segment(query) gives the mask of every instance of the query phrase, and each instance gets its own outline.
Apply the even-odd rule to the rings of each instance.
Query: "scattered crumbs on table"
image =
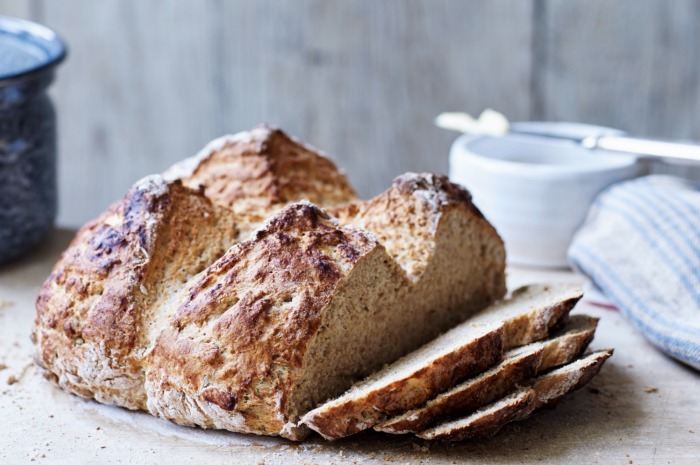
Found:
[[[689,430],[689,433],[694,433],[694,430]]]
[[[0,362],[0,370],[4,370],[5,369],[9,367],[4,363]]]
[[[644,392],[649,394],[653,393],[657,393],[658,392],[658,388],[654,387],[648,386],[646,388],[645,386]]]
[[[6,308],[12,307],[14,304],[14,302],[9,300],[1,299],[0,300],[0,311]]]
[[[13,385],[18,382],[18,378],[14,375],[10,375],[7,379],[7,381],[6,381],[8,385]]]

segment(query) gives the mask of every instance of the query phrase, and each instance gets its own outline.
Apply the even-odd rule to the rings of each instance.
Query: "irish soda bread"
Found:
[[[216,140],[193,158],[136,183],[125,197],[80,230],[40,290],[33,338],[37,346],[37,363],[66,391],[103,402],[146,411],[181,424],[301,439],[308,431],[298,420],[320,403],[341,394],[356,381],[413,350],[501,298],[505,292],[505,252],[501,239],[472,203],[468,191],[434,174],[408,174],[398,177],[387,191],[368,201],[359,201],[344,175],[323,155],[274,129],[264,127]],[[502,348],[528,340],[500,321],[489,321],[468,332],[474,353],[467,350],[460,376],[471,376],[499,360]],[[558,318],[554,312],[543,321],[534,321],[532,332],[547,327]]]

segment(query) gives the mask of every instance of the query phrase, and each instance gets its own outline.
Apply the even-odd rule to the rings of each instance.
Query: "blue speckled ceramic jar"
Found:
[[[55,68],[66,56],[65,44],[53,31],[36,23],[16,18],[0,16],[0,265],[20,256],[34,247],[51,230],[57,209],[56,168],[56,126],[54,109],[46,90],[53,80]]]

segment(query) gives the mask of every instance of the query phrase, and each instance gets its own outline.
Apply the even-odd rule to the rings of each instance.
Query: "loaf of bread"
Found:
[[[389,433],[413,433],[424,439],[456,440],[492,434],[509,421],[519,420],[589,381],[612,352],[598,352],[573,362],[592,340],[598,320],[581,315],[567,317],[582,295],[578,288],[566,285],[532,285],[516,290],[505,301],[505,249],[497,233],[474,206],[468,191],[439,175],[408,173],[398,177],[386,191],[367,201],[360,200],[341,171],[324,155],[273,128],[264,127],[215,140],[194,157],[136,183],[125,196],[80,230],[40,290],[33,338],[37,346],[36,360],[49,377],[69,392],[102,402],[145,411],[180,424],[302,439],[313,430],[332,440],[370,428]]]
[[[368,201],[359,200],[344,175],[322,154],[274,129],[264,127],[216,140],[194,157],[136,183],[126,195],[95,220],[82,227],[40,290],[33,337],[37,347],[37,362],[54,381],[69,392],[102,402],[145,411],[181,424],[300,439],[310,432],[301,419],[321,403],[342,394],[355,382],[412,351],[501,298],[505,292],[505,251],[500,237],[472,203],[468,191],[435,174],[409,174],[398,177],[387,191]],[[469,376],[498,362],[503,349],[530,341],[514,333],[531,321],[521,315],[517,328],[495,321],[478,323],[480,338],[465,353],[474,363],[461,362]],[[558,318],[554,312],[544,321],[532,319],[532,332],[542,338]]]

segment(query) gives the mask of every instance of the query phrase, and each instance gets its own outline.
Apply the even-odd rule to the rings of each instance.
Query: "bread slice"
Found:
[[[423,439],[434,440],[444,440],[455,441],[488,436],[495,434],[507,423],[525,418],[534,410],[536,403],[536,394],[534,390],[529,388],[518,389],[495,402],[486,406],[465,418],[448,422],[418,433],[417,436]]]
[[[419,408],[411,410],[382,422],[373,428],[378,431],[396,434],[414,433],[424,430],[437,421],[455,417],[471,412],[504,396],[518,384],[535,376],[537,372],[568,363],[579,355],[588,345],[592,339],[597,323],[597,319],[583,315],[576,315],[569,318],[564,328],[557,332],[555,336],[545,341],[532,343],[523,347],[511,350],[497,366],[442,393]]]
[[[316,408],[303,417],[302,422],[328,439],[338,439],[374,426],[389,416],[400,414],[423,404],[471,374],[479,373],[499,360],[502,353],[479,355],[475,361],[471,340],[464,337],[462,333],[484,324],[497,325],[503,333],[501,347],[513,347],[545,336],[550,327],[564,318],[582,295],[577,288],[564,285],[530,285],[515,291],[511,298],[486,309],[427,345],[392,364],[354,387],[343,395]],[[454,370],[445,367],[446,363],[456,364]]]
[[[579,286],[567,284],[533,284],[518,288],[512,293],[511,298],[488,308],[473,317],[471,321],[476,323],[481,322],[505,321],[504,351],[546,338],[551,328],[565,320],[571,310],[581,298],[583,293]]]
[[[462,440],[493,435],[507,423],[524,419],[534,411],[545,406],[556,404],[567,394],[580,388],[589,382],[599,371],[603,364],[612,354],[612,350],[603,350],[589,354],[571,363],[536,378],[529,383],[527,387],[519,389],[506,397],[491,404],[466,417],[446,422],[423,431],[416,435],[421,438],[432,440],[438,439],[452,441]]]
[[[599,371],[604,363],[613,353],[613,349],[606,349],[590,353],[573,362],[539,376],[529,383],[530,387],[535,390],[537,397],[535,408],[541,408],[547,406],[554,406],[562,399],[564,395],[579,389],[588,383]]]
[[[563,328],[553,334],[551,338],[536,344],[542,346],[544,350],[542,361],[537,371],[542,372],[569,363],[577,357],[586,349],[593,339],[598,325],[598,319],[587,315],[579,314],[569,317]],[[518,349],[515,349],[516,354]]]

